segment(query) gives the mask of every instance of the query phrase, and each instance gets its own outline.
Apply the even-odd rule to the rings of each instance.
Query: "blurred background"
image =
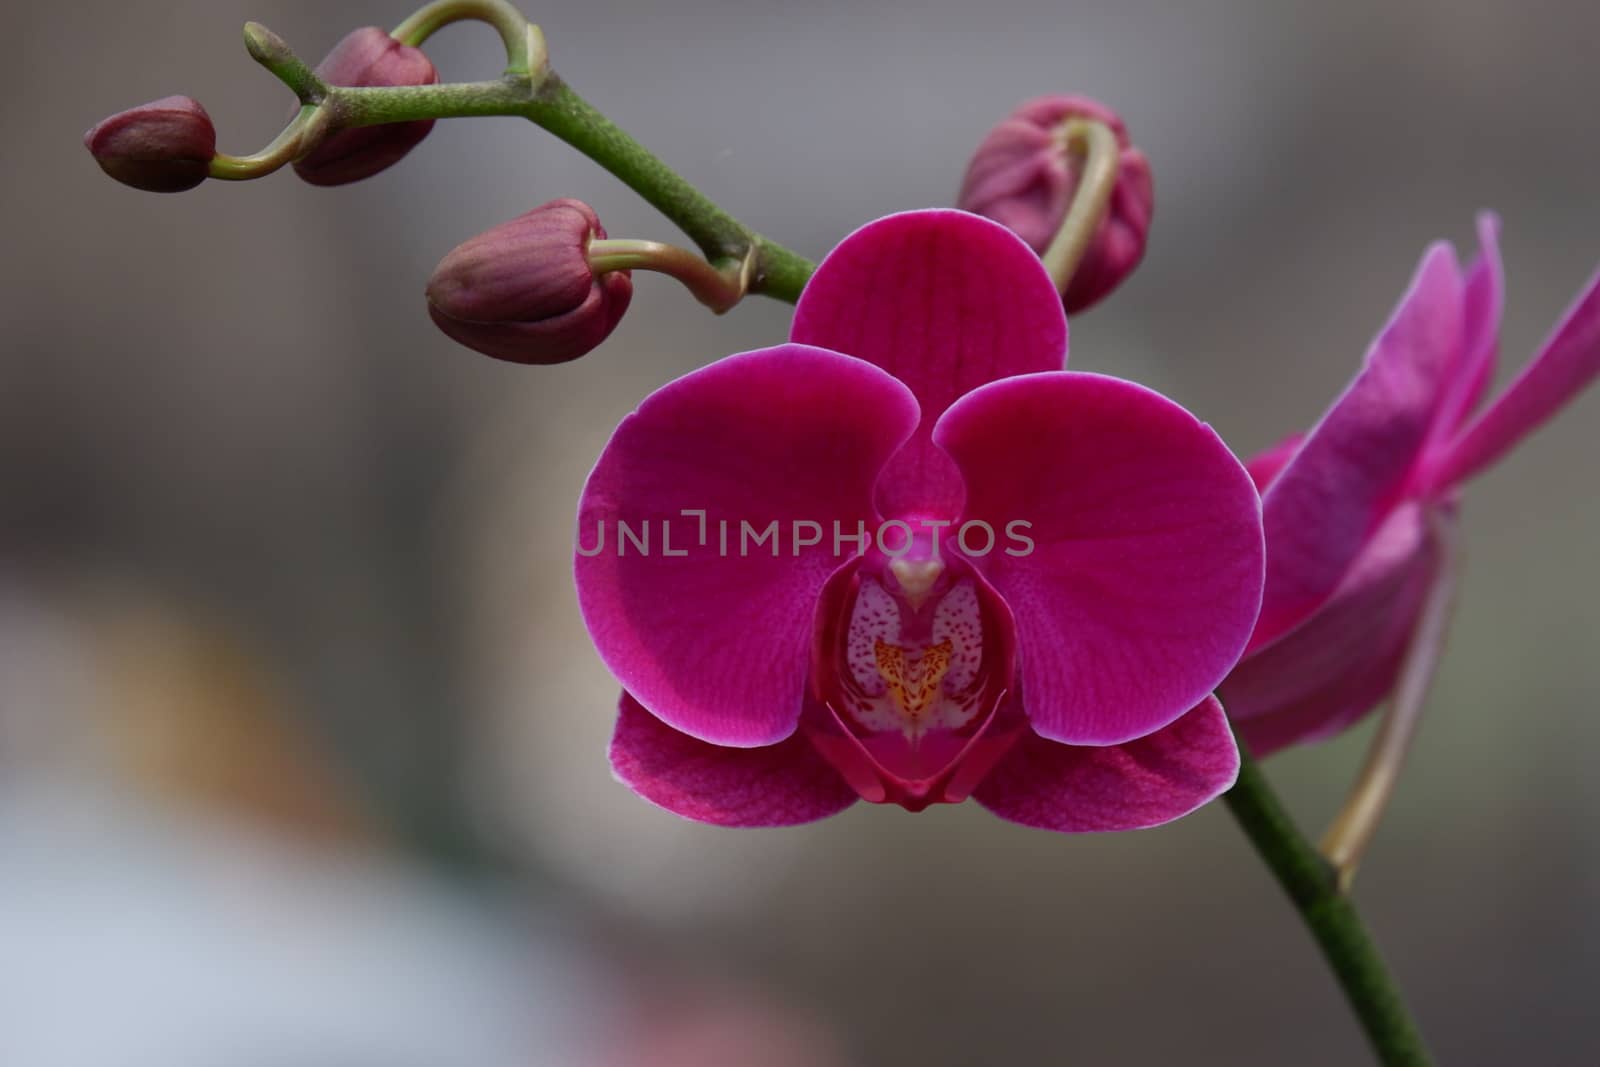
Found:
[[[405,163],[361,185],[316,190],[291,174],[161,198],[112,184],[80,147],[81,132],[104,115],[173,92],[202,99],[228,152],[253,152],[282,124],[289,94],[244,55],[240,25],[260,19],[314,61],[350,27],[400,22],[405,2],[81,2],[9,11],[11,52],[0,73],[5,159],[0,199],[0,1058],[7,1067],[612,1064],[942,1065],[1349,1064],[1368,1062],[1362,1039],[1304,932],[1220,805],[1157,831],[1093,838],[1060,838],[1003,824],[972,804],[911,815],[864,805],[811,828],[721,832],[655,810],[612,781],[604,757],[616,692],[582,630],[569,576],[578,489],[610,430],[650,389],[717,356],[782,339],[790,308],[758,299],[717,320],[661,277],[638,277],[633,308],[608,344],[576,364],[542,369],[499,364],[454,345],[430,326],[421,291],[436,260],[462,239],[558,195],[591,201],[613,236],[678,239],[619,182],[520,119],[443,122]],[[871,217],[951,202],[971,147],[1018,100],[1047,91],[1084,91],[1118,108],[1156,169],[1157,213],[1146,264],[1112,300],[1073,320],[1073,366],[1134,377],[1189,405],[1246,455],[1311,422],[1351,374],[1430,239],[1470,241],[1475,210],[1501,211],[1509,282],[1502,379],[1528,356],[1600,259],[1599,6],[1579,0],[1353,0],[1340,4],[1033,0],[842,2],[552,0],[533,6],[562,76],[725,207],[813,258]],[[1358,897],[1443,1064],[1600,1063],[1593,990],[1600,979],[1599,566],[1600,395],[1588,395],[1474,486],[1466,503],[1468,567],[1453,639],[1411,769],[1359,880]],[[1370,728],[1268,764],[1299,818],[1318,831],[1358,763]],[[427,45],[449,81],[498,72],[500,46],[490,30],[463,25]]]

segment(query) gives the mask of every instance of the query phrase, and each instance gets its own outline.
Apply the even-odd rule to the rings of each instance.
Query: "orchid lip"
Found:
[[[935,803],[959,803],[967,799],[985,775],[1021,735],[1014,722],[996,726],[1006,693],[1002,692],[979,726],[955,755],[935,775],[918,778],[903,778],[884,766],[831,705],[822,705],[837,732],[809,723],[802,723],[816,750],[835,766],[862,798],[872,803],[897,804],[911,812],[920,812]]]
[[[886,559],[869,554],[853,561],[831,576],[820,598],[812,664],[812,701],[802,722],[817,749],[866,800],[919,810],[935,802],[957,802],[964,799],[1016,738],[1013,731],[992,729],[1014,671],[1014,626],[1005,603],[969,562],[954,554]]]

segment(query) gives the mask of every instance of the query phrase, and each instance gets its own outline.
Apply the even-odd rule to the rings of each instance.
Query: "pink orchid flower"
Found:
[[[1438,520],[1455,515],[1463,482],[1496,462],[1600,373],[1600,275],[1594,277],[1530,364],[1490,407],[1474,414],[1493,375],[1503,297],[1497,218],[1486,214],[1479,219],[1480,253],[1464,274],[1450,245],[1439,242],[1427,251],[1401,303],[1367,355],[1362,371],[1310,432],[1292,437],[1248,463],[1262,494],[1268,557],[1263,607],[1249,651],[1219,691],[1244,740],[1258,755],[1331,735],[1355,723],[1393,691],[1429,596],[1442,575]]]
[[[1061,371],[1068,337],[1060,300],[1036,255],[1006,228],[966,212],[940,210],[892,215],[855,232],[820,265],[797,307],[790,344],[727,357],[661,388],[618,426],[584,488],[575,573],[581,611],[602,659],[625,687],[610,755],[618,779],[648,800],[690,819],[735,826],[795,824],[832,815],[860,798],[914,809],[973,797],[1005,819],[1062,831],[1127,829],[1167,822],[1210,800],[1234,782],[1238,753],[1212,690],[1240,655],[1257,614],[1264,562],[1258,500],[1247,473],[1209,427],[1155,392],[1115,378]]]

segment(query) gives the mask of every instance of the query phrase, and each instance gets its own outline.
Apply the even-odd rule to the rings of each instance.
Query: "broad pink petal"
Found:
[[[840,351],[876,364],[909,385],[921,406],[922,420],[913,438],[887,468],[878,488],[878,503],[885,516],[923,515],[949,518],[960,512],[963,484],[948,457],[930,443],[931,430],[950,403],[976,387],[1006,376],[1062,368],[1067,354],[1067,328],[1060,298],[1037,256],[1020,238],[996,222],[956,210],[928,210],[891,215],[858,229],[826,257],[807,286],[796,309],[791,339]]]
[[[616,778],[646,800],[688,819],[721,826],[744,827],[795,825],[831,816],[854,803],[858,797],[840,775],[819,756],[806,738],[798,733],[774,745],[757,748],[728,748],[703,742],[666,726],[624,691],[609,754]]]
[[[1252,649],[1264,645],[1303,620],[1331,596],[1370,537],[1406,489],[1424,449],[1449,369],[1455,366],[1462,339],[1462,278],[1450,246],[1438,243],[1426,253],[1409,290],[1368,354],[1364,368],[1311,432],[1307,440],[1263,496],[1263,517],[1268,547],[1266,589]]]
[[[1060,744],[1028,732],[974,790],[973,798],[1000,817],[1023,825],[1062,832],[1131,830],[1159,825],[1188,814],[1232,787],[1239,769],[1239,755],[1218,699],[1208,696],[1198,706],[1161,730],[1128,743],[1107,747],[1082,747]]]
[[[1280,639],[1244,658],[1217,691],[1244,741],[1256,756],[1266,756],[1288,745],[1322,739],[1347,728],[1379,704],[1392,692],[1438,564],[1437,547],[1428,534],[1421,506],[1412,503],[1395,510],[1366,548],[1335,595],[1316,613]]]
[[[1258,496],[1244,468],[1211,429],[1177,404],[1139,385],[1098,375],[1057,372],[1006,379],[981,388],[953,405],[935,429],[934,440],[951,454],[970,487],[965,520],[986,522],[996,533],[996,548],[975,562],[1009,603],[1017,625],[1021,678],[1028,718],[1039,735],[1068,744],[1103,745],[1124,742],[1162,728],[1202,701],[1235,663],[1249,636],[1259,605],[1264,562]],[[1013,521],[1035,543],[1031,551],[1006,535]],[[975,549],[983,546],[982,529],[967,539]]]
[[[880,469],[913,429],[919,413],[906,387],[871,364],[807,346],[787,345],[725,358],[662,387],[618,426],[589,478],[580,504],[576,576],[580,609],[603,661],[640,703],[672,727],[713,744],[750,747],[779,742],[795,729],[804,695],[815,600],[826,578],[840,563],[832,536],[835,519],[848,537],[860,522],[875,525],[869,494]],[[649,552],[621,538],[620,522],[637,536],[648,524]],[[777,540],[753,541],[775,522]],[[741,540],[747,523],[753,540]]]
[[[1429,479],[1430,486],[1443,489],[1466,480],[1494,463],[1589,384],[1600,371],[1600,273],[1594,275],[1535,358],[1496,401],[1459,435]]]

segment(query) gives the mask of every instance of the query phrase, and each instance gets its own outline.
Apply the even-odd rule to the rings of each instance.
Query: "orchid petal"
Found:
[[[982,387],[953,405],[935,428],[934,440],[951,454],[970,488],[965,518],[996,531],[997,548],[975,562],[1009,604],[1017,625],[1021,683],[1032,728],[1046,738],[1070,744],[1105,745],[1132,740],[1167,725],[1201,702],[1237,661],[1253,626],[1261,593],[1263,553],[1258,497],[1247,472],[1211,429],[1175,403],[1139,385],[1099,375],[1056,372],[1011,378]],[[1013,529],[1033,540],[1032,550],[1017,546]],[[984,545],[981,531],[968,538],[974,550]],[[959,528],[949,532],[962,545]]]
[[[1504,274],[1499,245],[1500,219],[1492,213],[1484,212],[1477,218],[1480,252],[1468,269],[1464,289],[1464,323],[1460,362],[1449,374],[1435,420],[1435,444],[1449,440],[1478,405],[1494,373],[1504,301]]]
[[[1395,510],[1370,542],[1335,595],[1313,616],[1272,644],[1244,658],[1218,691],[1242,738],[1256,756],[1264,757],[1289,745],[1322,739],[1347,728],[1380,703],[1392,690],[1407,653],[1423,603],[1438,569],[1438,554],[1421,507],[1413,504]]]
[[[731,827],[784,826],[810,822],[833,815],[854,803],[858,797],[840,775],[819,756],[804,736],[796,734],[774,745],[757,748],[732,748],[712,745],[670,728],[624,691],[609,754],[616,778],[643,798],[680,816],[704,823]]]
[[[1263,496],[1263,519],[1269,547],[1264,601],[1251,649],[1264,645],[1305,619],[1333,594],[1365,544],[1406,489],[1427,441],[1444,383],[1462,343],[1462,278],[1450,246],[1438,243],[1425,254],[1407,294],[1369,352],[1364,368],[1319,422],[1300,449]]]
[[[673,728],[714,744],[749,747],[779,742],[795,729],[804,694],[816,597],[837,565],[834,521],[848,536],[874,517],[869,496],[879,471],[917,424],[916,402],[903,385],[868,363],[807,346],[787,345],[728,357],[662,387],[618,426],[588,480],[580,505],[576,575],[580,608],[603,662],[642,705]],[[623,539],[623,525],[636,536],[643,529],[649,549]],[[770,528],[772,539],[754,540]]]
[[[1600,272],[1595,274],[1537,355],[1498,399],[1458,436],[1428,478],[1430,486],[1443,489],[1456,485],[1491,465],[1555,413],[1600,374]]]
[[[878,489],[878,507],[888,516],[915,514],[949,518],[958,513],[963,497],[962,481],[948,457],[930,443],[932,428],[949,405],[976,387],[1006,376],[1062,368],[1067,353],[1067,328],[1060,298],[1036,254],[1016,235],[995,222],[961,211],[931,210],[891,215],[858,229],[825,258],[806,287],[796,309],[791,339],[847,353],[880,366],[908,385],[921,405],[922,420],[913,438],[887,467]]]
[[[921,619],[907,619],[910,602],[900,603],[879,583],[885,574],[862,576],[884,562],[852,560],[830,576],[818,598],[816,636],[811,679],[813,696],[802,712],[801,726],[817,749],[868,802],[893,802],[917,811],[933,802],[960,802],[1026,724],[1020,715],[1003,717],[1016,659],[1015,624],[1007,603],[975,567],[945,552],[939,572],[967,572],[936,593],[937,601]],[[904,698],[890,696],[885,654],[895,648],[903,657],[908,632],[920,634],[910,644],[928,654],[938,644],[943,658],[934,685],[919,692],[918,711],[908,718]],[[894,672],[904,695],[907,679],[902,658]]]
[[[1264,493],[1293,458],[1305,440],[1306,434],[1301,431],[1290,435],[1269,448],[1245,461],[1246,469],[1258,491]]]
[[[1218,699],[1208,695],[1200,704],[1163,729],[1124,744],[1107,747],[1082,747],[1060,744],[1028,732],[977,787],[972,797],[1001,818],[1028,826],[1063,832],[1123,831],[1156,826],[1188,814],[1231,788],[1238,775],[1239,754]]]

